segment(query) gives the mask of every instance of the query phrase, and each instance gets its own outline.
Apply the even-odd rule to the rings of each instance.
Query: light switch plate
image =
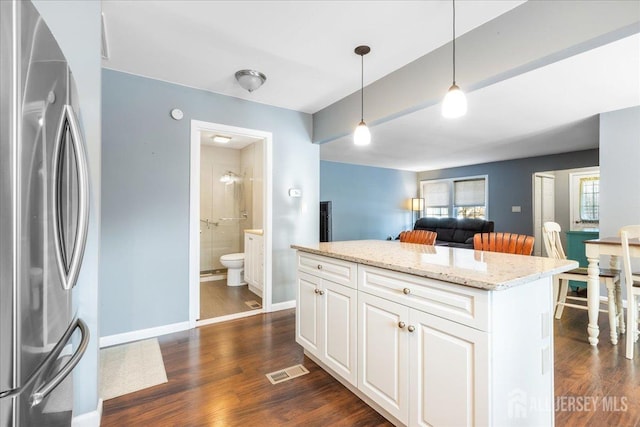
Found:
[[[288,193],[290,197],[301,197],[302,193],[303,192],[299,189],[295,188],[290,188],[292,189],[289,189]]]

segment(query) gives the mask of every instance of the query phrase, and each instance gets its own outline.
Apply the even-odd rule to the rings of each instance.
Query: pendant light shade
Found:
[[[466,114],[467,110],[467,101],[464,92],[454,83],[449,89],[442,103],[442,115],[446,118],[457,118]]]
[[[359,146],[364,145],[370,144],[371,139],[371,135],[369,129],[364,121],[361,121],[356,128],[354,134],[354,144]]]
[[[446,94],[442,104],[442,115],[446,118],[457,118],[466,114],[467,110],[467,103],[465,93],[457,86],[455,77],[456,67],[456,54],[455,45],[456,41],[455,32],[455,0],[452,0],[453,12],[453,38],[452,42],[453,46],[453,83]]]
[[[369,129],[364,121],[363,114],[364,105],[363,96],[364,89],[363,82],[363,60],[364,56],[370,52],[370,47],[363,45],[355,48],[354,52],[361,57],[361,120],[355,130],[354,135],[354,144],[360,146],[369,145],[371,141],[371,135]]]

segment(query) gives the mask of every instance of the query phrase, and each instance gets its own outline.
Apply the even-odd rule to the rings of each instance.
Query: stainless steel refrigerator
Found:
[[[78,100],[72,75],[61,49],[44,21],[30,1],[0,0],[0,348],[0,426],[47,426],[70,425],[73,401],[71,371],[83,355],[89,339],[86,323],[77,318],[72,295],[81,267],[87,232],[88,214],[88,175],[83,137],[78,120]]]

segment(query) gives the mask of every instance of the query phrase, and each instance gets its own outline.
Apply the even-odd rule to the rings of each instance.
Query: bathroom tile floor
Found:
[[[250,291],[247,285],[231,287],[226,285],[226,279],[221,280],[200,282],[200,320],[223,316],[241,312],[255,310],[245,303],[253,301],[262,304],[262,299]]]

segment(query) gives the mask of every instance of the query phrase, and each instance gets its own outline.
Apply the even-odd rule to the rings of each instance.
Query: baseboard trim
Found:
[[[228,315],[211,318],[207,319],[199,320],[196,323],[196,327],[199,327],[227,321],[234,320],[264,313],[262,309],[258,310],[253,310],[236,313]]]
[[[186,322],[182,322],[145,329],[102,337],[100,339],[100,348],[136,341],[149,338],[190,329],[190,325],[188,321]]]
[[[275,303],[271,305],[271,312],[274,312],[288,309],[295,308],[296,306],[296,301],[295,299],[293,300],[287,301],[279,303]]]
[[[72,418],[71,427],[99,427],[101,423],[101,419],[103,408],[103,399],[99,398],[96,410],[76,416]]]

